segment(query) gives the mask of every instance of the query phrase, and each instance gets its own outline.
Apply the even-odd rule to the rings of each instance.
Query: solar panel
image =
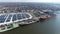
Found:
[[[0,15],[0,23],[4,23],[4,21],[9,22],[10,22],[10,21],[12,17],[12,21],[14,21],[22,19],[29,18],[30,16],[30,15],[23,13],[19,13],[21,14],[12,14],[14,15],[10,14]]]
[[[17,14],[17,18],[18,20],[22,19],[21,14]]]
[[[6,19],[7,15],[1,15],[0,18],[0,23],[4,23],[5,19]]]
[[[6,21],[7,22],[9,22],[11,19],[12,15],[9,15]]]
[[[25,14],[20,14],[23,16],[21,16],[23,19],[26,18]]]
[[[13,21],[17,20],[16,14],[14,14],[12,20]]]
[[[31,17],[27,14],[25,14],[26,18],[27,18]]]
[[[17,14],[17,18],[18,20],[27,18],[31,17],[27,14]]]

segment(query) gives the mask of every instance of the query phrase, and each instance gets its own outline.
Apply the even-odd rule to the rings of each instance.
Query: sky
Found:
[[[60,0],[0,0],[0,2],[50,2],[59,3],[60,1]]]

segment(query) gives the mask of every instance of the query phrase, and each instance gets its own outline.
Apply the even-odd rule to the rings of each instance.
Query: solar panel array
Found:
[[[11,21],[11,18],[13,22],[14,21],[22,19],[29,18],[31,16],[27,14],[9,14],[7,15],[0,15],[0,23],[9,22]]]

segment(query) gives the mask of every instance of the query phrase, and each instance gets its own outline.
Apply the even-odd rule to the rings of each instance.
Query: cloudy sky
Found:
[[[55,2],[59,3],[60,1],[60,0],[0,0],[0,2]]]

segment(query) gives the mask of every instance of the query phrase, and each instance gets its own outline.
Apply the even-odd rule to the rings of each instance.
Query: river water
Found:
[[[40,22],[37,22],[29,25],[21,26],[15,29],[1,33],[0,34],[60,34],[60,13],[58,13],[57,16],[53,17],[48,20]]]

